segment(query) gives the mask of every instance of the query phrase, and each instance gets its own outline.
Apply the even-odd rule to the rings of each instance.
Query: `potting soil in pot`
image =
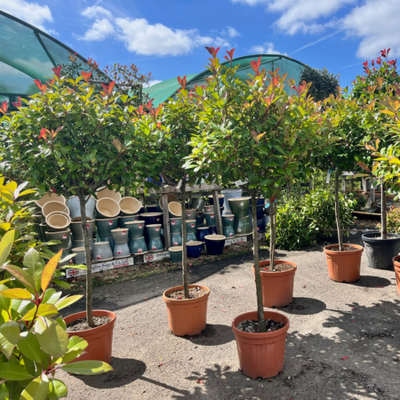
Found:
[[[259,331],[259,324],[257,320],[244,320],[239,323],[236,327],[239,330],[245,332],[254,333],[258,333]],[[267,332],[271,332],[276,331],[283,328],[285,326],[284,323],[279,322],[269,319],[265,320],[265,322],[267,330]]]
[[[261,271],[275,272],[280,272],[289,270],[294,268],[292,264],[286,263],[279,263],[281,264],[276,264],[275,263],[274,268],[271,269],[270,266],[269,266],[262,268],[261,267]]]
[[[110,318],[106,316],[95,316],[93,317],[95,326],[94,327],[90,327],[88,326],[86,317],[75,320],[71,322],[67,325],[67,332],[73,332],[91,329],[104,325],[110,322],[111,322],[111,318]]]
[[[358,249],[354,247],[350,246],[346,247],[343,247],[343,250],[342,251],[346,252],[353,251],[357,251]],[[339,248],[339,246],[337,246],[329,248],[330,251],[340,251]]]
[[[192,287],[194,288],[189,288],[189,298],[192,299],[201,297],[207,294],[209,292],[208,291],[199,287]],[[184,294],[184,290],[182,289],[183,290],[179,290],[172,292],[168,293],[167,297],[171,299],[178,300],[185,300]]]

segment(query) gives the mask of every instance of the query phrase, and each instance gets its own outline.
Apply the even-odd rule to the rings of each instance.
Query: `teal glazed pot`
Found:
[[[202,211],[204,207],[205,204],[203,199],[194,197],[191,202],[191,207],[196,210]]]
[[[182,244],[182,234],[179,232],[174,232],[176,233],[171,233],[171,245],[175,247],[176,246],[181,246]]]
[[[71,248],[76,248],[83,247],[85,246],[84,241],[85,240],[72,240]],[[89,239],[89,246],[92,250],[93,248],[94,242],[95,242],[93,238]]]
[[[130,249],[127,242],[123,244],[115,244],[113,251],[114,258],[122,258],[127,257],[131,254]]]
[[[171,260],[171,262],[176,263],[181,263],[182,261],[182,246],[175,246],[169,248],[169,253]]]
[[[128,216],[120,216],[118,220],[118,226],[121,228],[127,228],[127,227],[126,223],[136,221],[140,219],[139,216],[140,215],[132,215]]]
[[[70,212],[70,216],[71,220],[73,220],[77,218],[81,218],[80,203],[79,198],[76,196],[71,196],[66,202],[66,206],[69,208]],[[85,205],[85,209],[86,215],[87,218],[94,219],[94,215],[95,211],[96,201],[94,197],[90,197],[87,201]]]
[[[223,235],[227,237],[227,238],[231,238],[235,237],[235,232],[233,227],[223,227]]]
[[[196,218],[195,216],[196,222],[196,226],[198,227],[202,225],[203,225],[204,221],[204,212],[197,211],[196,214]]]
[[[173,233],[181,233],[182,227],[182,218],[170,218],[170,232]]]
[[[106,242],[100,242],[94,243],[94,247],[92,253],[94,262],[101,262],[108,261],[113,259],[113,254],[108,241],[104,241]]]
[[[186,210],[186,220],[191,220],[195,219],[197,211],[194,209],[188,209],[190,210]]]
[[[113,250],[115,245],[114,241],[112,236],[108,236],[104,237],[97,236],[96,244],[98,242],[108,242],[110,246],[111,250]]]
[[[196,220],[192,219],[193,220],[187,220],[186,223],[186,232],[187,234],[191,233],[191,234],[196,232]]]
[[[70,226],[71,231],[73,239],[76,240],[82,240],[84,239],[83,234],[82,221],[71,221]],[[87,220],[87,226],[89,238],[93,237],[94,228],[95,220],[91,219],[93,220]]]
[[[129,236],[131,239],[134,238],[138,238],[143,236],[144,234],[145,225],[145,221],[141,220],[135,220],[137,221],[132,221],[124,223],[129,230]]]
[[[129,233],[129,229],[127,228],[118,228],[111,231],[111,232],[114,242],[115,245],[125,245],[128,241]]]
[[[55,249],[57,248],[58,250],[68,248],[70,244],[70,233],[71,233],[70,229],[67,229],[63,231],[51,232],[45,232],[46,240],[49,241],[53,240],[57,240],[61,242],[60,244],[52,245],[50,246]]]
[[[111,236],[111,230],[114,229],[118,228],[118,223],[119,219],[117,216],[116,218],[102,219],[96,219],[95,222],[97,230],[97,235],[101,237],[104,237]]]
[[[233,227],[234,225],[235,216],[232,214],[228,214],[226,215],[222,215],[222,221],[223,227]]]
[[[150,237],[148,242],[148,246],[149,252],[158,252],[163,250],[164,248],[161,238],[162,237],[158,237],[152,238]]]
[[[192,232],[193,233],[187,233],[186,238],[186,242],[188,243],[190,242],[197,241],[197,238],[196,233]]]
[[[204,207],[204,212],[206,213],[215,212],[215,210],[214,205],[209,205]]]
[[[131,253],[135,255],[139,255],[146,254],[148,251],[147,245],[144,236],[136,238],[131,238],[129,241],[129,248]]]
[[[206,212],[205,214],[206,224],[208,227],[217,225],[216,224],[216,219],[215,212]]]
[[[236,218],[242,218],[249,215],[249,210],[250,198],[248,197],[242,197],[238,198],[233,198],[229,199],[229,207]]]
[[[149,239],[152,238],[160,238],[161,234],[161,224],[152,224],[150,225],[146,225],[146,230],[147,236]]]
[[[252,230],[251,224],[250,222],[250,218],[248,215],[245,217],[243,217],[235,219],[234,224],[234,228],[236,235],[241,236],[243,236],[251,234]]]

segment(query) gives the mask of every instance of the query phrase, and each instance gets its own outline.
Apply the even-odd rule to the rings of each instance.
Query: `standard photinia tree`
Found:
[[[386,110],[386,103],[389,107],[396,106],[396,102],[391,105],[392,96],[396,96],[396,90],[400,81],[400,77],[397,72],[397,60],[390,60],[388,56],[390,49],[381,51],[381,56],[369,63],[367,60],[364,64],[364,74],[357,77],[353,84],[352,97],[356,99],[362,112],[361,125],[364,130],[364,137],[361,142],[364,146],[368,155],[372,156],[380,153],[384,153],[396,143],[397,139],[397,135],[393,135],[387,124],[392,122],[390,113],[395,111],[389,109],[382,112],[382,108]],[[381,182],[381,238],[386,240],[387,236],[386,186],[392,184],[392,177],[390,173],[388,174],[386,168],[381,168],[381,163],[375,163],[372,171],[364,162],[359,162],[359,165],[370,173]]]
[[[256,211],[256,200],[262,192],[268,198],[272,207],[275,199],[280,196],[282,186],[293,177],[302,166],[308,163],[321,146],[322,135],[318,134],[320,127],[319,105],[307,96],[308,85],[295,86],[293,81],[286,80],[286,75],[282,77],[277,72],[267,72],[261,68],[260,59],[251,63],[254,73],[245,82],[235,76],[236,69],[229,65],[221,65],[217,55],[218,49],[210,48],[210,63],[208,67],[212,74],[207,80],[205,89],[197,88],[203,110],[200,115],[199,132],[190,143],[195,147],[187,164],[188,168],[201,169],[211,165],[209,179],[219,179],[226,183],[231,183],[240,180],[246,182],[252,198],[253,248],[259,324],[260,331],[265,331],[259,259]],[[274,249],[275,225],[271,217],[271,234],[270,263],[274,266]],[[293,89],[294,96],[290,96],[284,89],[287,82]],[[226,57],[232,62],[233,49]]]
[[[84,234],[87,271],[87,316],[89,325],[93,327],[91,260],[85,208],[85,204],[98,188],[105,185],[116,188],[138,186],[147,171],[151,177],[153,164],[146,159],[142,161],[141,144],[149,145],[153,139],[150,130],[142,129],[136,122],[138,111],[132,105],[128,95],[121,95],[114,90],[114,82],[103,84],[101,93],[97,93],[94,87],[90,84],[91,74],[82,71],[81,76],[75,79],[66,79],[60,67],[54,69],[55,76],[48,82],[35,81],[40,90],[26,105],[10,115],[4,115],[0,123],[6,141],[3,153],[4,165],[24,180],[43,191],[51,189],[55,192],[78,196],[80,202],[82,226]]]

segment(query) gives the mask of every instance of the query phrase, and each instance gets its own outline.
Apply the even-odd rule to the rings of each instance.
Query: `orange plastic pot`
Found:
[[[396,282],[398,294],[400,295],[400,256],[395,256],[393,259],[394,268],[396,277]]]
[[[362,246],[351,244],[343,244],[344,247],[353,247],[357,249],[353,251],[333,251],[332,248],[338,248],[338,243],[324,247],[324,251],[326,256],[329,276],[333,280],[339,282],[352,282],[357,281],[360,277],[360,269],[362,252],[364,250]]]
[[[93,316],[108,316],[111,320],[109,323],[95,328],[72,332],[68,332],[68,337],[78,336],[84,339],[88,342],[88,346],[85,350],[85,353],[78,358],[77,361],[94,360],[103,361],[108,363],[111,361],[112,351],[112,345],[113,331],[116,318],[116,314],[112,312],[104,310],[93,310]],[[64,318],[64,320],[67,325],[71,322],[78,319],[86,317],[86,311],[81,312],[70,315]]]
[[[262,292],[263,303],[264,307],[282,307],[287,305],[293,301],[293,295],[294,277],[297,266],[295,263],[283,260],[275,260],[275,264],[279,264],[286,263],[291,265],[295,268],[285,271],[279,271],[275,272],[265,271],[262,269],[270,265],[270,260],[266,261],[260,261]],[[253,273],[255,273],[254,266],[253,264]]]
[[[273,332],[257,333],[252,333],[240,331],[236,327],[241,321],[248,320],[257,320],[257,312],[251,312],[243,314],[235,318],[232,323],[232,327],[235,337],[237,346],[240,368],[245,375],[254,378],[270,378],[275,376],[283,370],[286,338],[289,325],[289,321],[287,317],[279,313],[264,311],[264,319],[269,319],[286,324],[283,328]]]
[[[172,333],[177,336],[194,335],[199,333],[206,328],[207,306],[208,298],[210,293],[210,289],[204,286],[198,285],[189,285],[189,288],[198,287],[208,291],[205,295],[201,297],[193,299],[187,299],[177,300],[168,298],[167,295],[171,292],[178,290],[183,290],[183,285],[167,289],[163,294],[163,300],[165,301],[167,308],[169,327]]]

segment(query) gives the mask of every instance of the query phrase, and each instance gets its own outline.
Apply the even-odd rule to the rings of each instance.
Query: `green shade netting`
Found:
[[[247,79],[249,74],[253,74],[253,70],[250,65],[250,61],[257,60],[261,55],[261,65],[260,70],[264,68],[268,71],[275,71],[279,69],[279,73],[281,76],[287,73],[289,78],[294,79],[297,86],[305,64],[283,55],[273,55],[259,54],[248,56],[240,57],[233,60],[233,66],[239,65],[236,75],[243,80]],[[165,101],[169,98],[173,96],[180,87],[176,77],[154,85],[148,88],[144,88],[143,92],[148,95],[150,99],[153,99],[153,105],[157,105]],[[205,83],[205,78],[211,74],[211,72],[206,70],[198,74],[187,75],[187,87],[190,91],[195,85],[200,85]],[[223,64],[229,64],[227,62]]]
[[[8,100],[9,102],[16,101],[18,96],[24,97],[35,93],[39,90],[32,80],[39,79],[43,82],[49,77],[53,75],[52,68],[57,65],[68,64],[70,54],[76,53],[71,49],[44,32],[0,10],[0,101]],[[78,56],[83,65],[86,64],[86,60]]]

